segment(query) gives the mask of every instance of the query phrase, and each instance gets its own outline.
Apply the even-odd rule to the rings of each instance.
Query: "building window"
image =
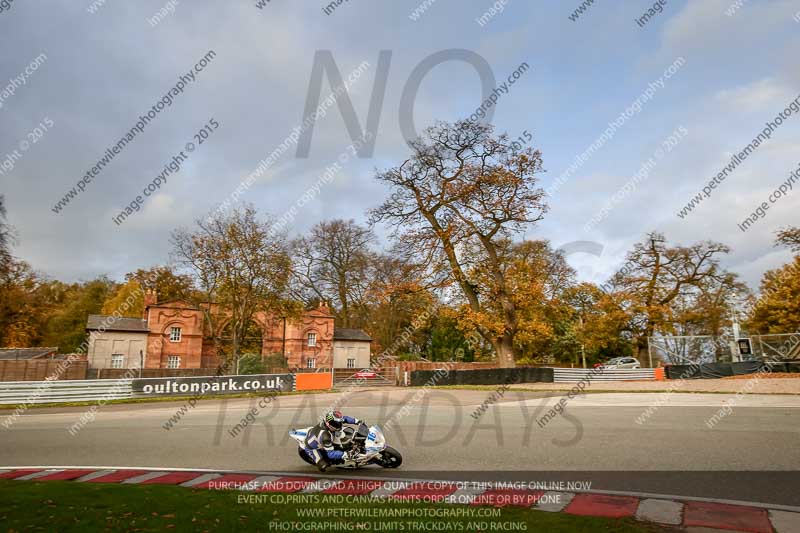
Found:
[[[167,367],[167,368],[172,369],[176,369],[180,368],[180,357],[178,356],[168,356]]]
[[[179,327],[172,327],[171,330],[170,337],[170,341],[173,342],[180,342],[181,338],[181,328]]]
[[[355,358],[348,358],[347,361],[347,368],[351,368],[349,369],[355,368]]]
[[[317,336],[316,333],[308,333],[307,341],[307,345],[310,347],[315,347],[316,345]]]
[[[111,357],[111,368],[114,369],[119,369],[123,368],[124,360],[124,355],[122,354],[112,354]]]
[[[307,368],[316,368],[315,358],[309,358],[306,360]]]

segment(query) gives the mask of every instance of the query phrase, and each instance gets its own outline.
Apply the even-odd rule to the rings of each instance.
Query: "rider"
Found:
[[[306,452],[314,461],[320,471],[324,472],[330,465],[344,462],[349,459],[348,452],[343,451],[341,439],[343,435],[342,428],[344,423],[358,425],[362,422],[359,419],[347,416],[338,411],[329,411],[324,416],[321,421],[308,432],[305,443],[306,447]]]

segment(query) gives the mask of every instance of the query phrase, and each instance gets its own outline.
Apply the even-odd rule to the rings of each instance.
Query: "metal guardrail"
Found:
[[[573,368],[575,369],[563,368],[554,368],[554,382],[578,382],[584,380],[596,381],[655,380],[655,369],[609,369],[605,370],[601,373],[593,369]]]
[[[0,405],[13,405],[74,402],[85,401],[123,399],[132,397],[132,380],[128,379],[113,380],[104,379],[100,380],[68,380],[0,382]]]
[[[14,406],[38,404],[95,401],[101,400],[105,401],[132,398],[150,398],[162,396],[199,396],[208,397],[242,393],[264,393],[272,388],[269,379],[285,378],[285,391],[293,390],[295,383],[292,375],[286,374],[269,375],[257,374],[253,375],[178,377],[131,379],[64,380],[0,382],[0,405],[8,407]],[[265,386],[249,388],[244,387],[224,389],[220,392],[216,389],[202,389],[203,382],[215,382],[235,382],[239,384],[258,382]],[[163,388],[166,381],[170,381],[177,385],[172,391],[158,391],[159,386]],[[147,390],[148,383],[154,384]]]

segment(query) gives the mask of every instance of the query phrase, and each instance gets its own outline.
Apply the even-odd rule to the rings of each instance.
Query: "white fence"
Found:
[[[601,372],[597,369],[567,368],[554,368],[554,382],[558,383],[571,382],[578,382],[583,380],[592,381],[612,381],[655,380],[655,369],[607,369]]]
[[[131,380],[127,379],[114,380],[109,378],[101,380],[68,380],[0,382],[0,405],[12,405],[73,402],[103,400],[124,399],[132,396]]]

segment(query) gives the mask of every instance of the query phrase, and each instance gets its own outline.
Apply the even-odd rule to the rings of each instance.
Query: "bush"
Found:
[[[250,353],[242,356],[239,362],[239,374],[262,374],[266,373],[266,369],[261,357],[259,354],[254,354]]]

